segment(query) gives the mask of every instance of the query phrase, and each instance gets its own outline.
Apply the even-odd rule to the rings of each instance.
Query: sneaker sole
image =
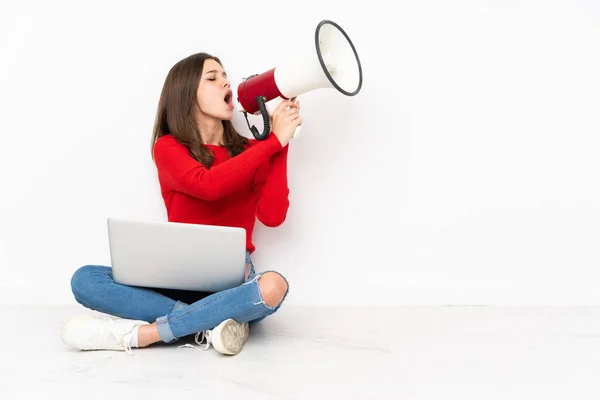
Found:
[[[249,327],[248,323],[240,323],[232,319],[228,319],[225,323],[220,331],[219,339],[220,339],[219,343],[213,343],[214,348],[221,353],[229,355],[236,355],[241,351],[248,339],[249,333]]]

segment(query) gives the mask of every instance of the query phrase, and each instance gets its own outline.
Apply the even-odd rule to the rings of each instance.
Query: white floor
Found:
[[[63,345],[59,336],[61,325],[70,317],[86,311],[81,307],[18,307],[0,306],[2,318],[0,364],[0,399],[135,399],[143,397],[161,399],[483,399],[570,399],[600,399],[600,308],[567,307],[436,307],[354,308],[304,308],[287,306],[255,328],[243,352],[234,357],[221,356],[213,350],[203,352],[170,344],[136,350],[133,356],[118,352],[77,352]]]

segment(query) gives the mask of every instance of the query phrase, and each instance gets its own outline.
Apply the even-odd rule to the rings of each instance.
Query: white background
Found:
[[[353,6],[346,1],[113,2],[3,1],[0,10],[0,106],[2,134],[0,145],[0,303],[74,303],[68,280],[81,264],[109,264],[106,217],[164,221],[166,216],[149,150],[157,102],[166,73],[174,63],[193,53],[204,51],[220,56],[236,88],[243,77],[269,69],[292,58],[296,49],[312,42],[314,29],[321,19],[331,19],[344,27],[358,50],[364,74],[363,90],[355,97],[347,97],[325,88],[301,95],[304,124],[303,135],[291,143],[289,162],[291,206],[286,223],[275,230],[256,224],[256,270],[277,269],[289,279],[291,304],[600,304],[600,188],[600,5],[595,1],[402,1],[376,0]],[[251,136],[241,113],[233,121],[242,134]]]

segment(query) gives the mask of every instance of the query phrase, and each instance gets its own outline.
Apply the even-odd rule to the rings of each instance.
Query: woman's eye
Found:
[[[213,78],[208,78],[209,81],[214,81],[217,79]]]

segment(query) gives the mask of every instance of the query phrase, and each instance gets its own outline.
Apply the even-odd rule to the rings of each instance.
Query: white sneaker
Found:
[[[232,319],[227,319],[211,330],[196,333],[195,341],[199,345],[204,345],[204,350],[208,349],[211,344],[218,352],[227,355],[235,355],[239,353],[247,341],[249,336],[249,326],[248,322],[240,323]],[[188,344],[179,347],[195,347]]]
[[[133,331],[135,327],[149,324],[148,322],[142,321],[123,319],[115,319],[102,316],[83,315],[72,319],[66,323],[62,329],[61,336],[64,343],[75,348],[82,350],[114,350],[125,351],[132,355],[131,344],[133,337]]]

